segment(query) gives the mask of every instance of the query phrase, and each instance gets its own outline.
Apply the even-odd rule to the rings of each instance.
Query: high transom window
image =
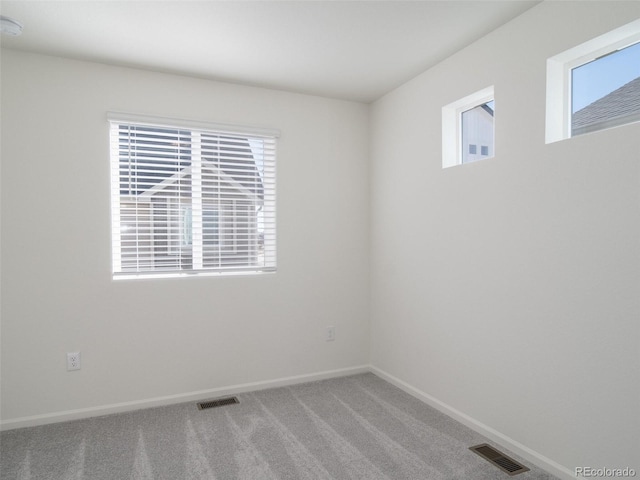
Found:
[[[132,120],[125,116],[111,115],[112,215],[112,249],[114,278],[134,276],[173,276],[179,274],[229,273],[274,271],[276,267],[275,206],[275,159],[276,133],[240,129],[227,127],[193,126],[177,121]]]
[[[442,107],[442,162],[443,168],[466,164],[494,157],[495,153],[495,110],[494,87],[490,86]]]
[[[572,104],[571,129],[572,136],[635,122],[640,120],[640,42],[627,47],[615,50],[596,59],[571,69],[571,100]]]
[[[546,144],[593,132],[638,122],[640,121],[640,19],[638,19],[551,57],[547,61],[546,126]]]

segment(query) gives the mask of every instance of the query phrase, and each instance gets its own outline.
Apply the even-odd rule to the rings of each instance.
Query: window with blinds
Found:
[[[195,125],[179,121],[136,120],[123,115],[109,115],[110,129],[112,180],[112,242],[114,278],[145,276],[173,276],[183,274],[260,272],[276,271],[275,153],[277,132]]]

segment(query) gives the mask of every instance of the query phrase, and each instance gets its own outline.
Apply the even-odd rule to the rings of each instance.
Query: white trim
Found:
[[[261,137],[280,137],[280,130],[259,127],[243,126],[213,123],[184,119],[145,115],[141,115],[122,112],[107,112],[107,118],[109,122],[136,124],[147,126],[155,126],[167,128],[183,128],[197,130],[214,130],[218,133],[223,133],[235,135],[249,135]]]
[[[371,368],[367,365],[358,366],[287,377],[271,380],[259,381],[191,392],[120,403],[99,406],[17,418],[0,422],[0,431],[36,426],[125,412],[186,402],[203,400],[209,398],[280,387],[369,372]]]
[[[461,143],[462,144],[461,114],[466,111],[493,100],[495,100],[494,90],[494,86],[490,86],[483,89],[442,107],[442,167],[446,168],[463,164],[462,163]],[[495,139],[494,141],[494,157],[495,155]],[[495,124],[494,126],[494,137],[495,135]]]
[[[569,469],[535,451],[511,438],[482,423],[466,414],[454,408],[377,367],[370,366],[371,372],[432,407],[495,442],[506,449],[510,450],[525,459],[548,472],[564,480],[572,480],[577,478]]]
[[[111,221],[111,230],[112,250],[111,254],[112,262],[112,271],[121,271],[121,223],[120,206],[122,197],[118,195],[114,199],[113,192],[110,197]],[[118,140],[112,123],[109,127],[110,157],[111,181],[111,189],[116,188],[120,189],[119,164],[113,161],[113,152],[118,150]]]
[[[592,61],[599,57],[634,44],[640,42],[640,18],[623,26],[606,33],[547,59],[546,109],[545,140],[547,144],[571,138],[571,73],[572,69]]]
[[[183,278],[212,277],[243,276],[252,276],[276,273],[277,269],[274,267],[263,267],[265,268],[242,270],[218,270],[214,271],[206,270],[198,271],[188,270],[190,271],[151,273],[122,273],[112,274],[112,281],[133,280],[151,280],[160,279]]]

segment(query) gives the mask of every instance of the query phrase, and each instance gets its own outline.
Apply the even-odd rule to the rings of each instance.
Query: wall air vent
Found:
[[[528,471],[528,468],[500,452],[487,444],[480,444],[469,449],[481,456],[509,475],[514,475]]]
[[[238,404],[239,400],[235,397],[226,397],[217,399],[209,400],[197,403],[198,409],[201,410],[212,408],[229,405],[234,404]]]

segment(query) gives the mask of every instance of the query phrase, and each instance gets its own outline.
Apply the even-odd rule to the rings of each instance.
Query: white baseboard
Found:
[[[374,366],[364,365],[360,366],[255,382],[141,400],[25,417],[16,418],[0,422],[0,430],[8,430],[42,425],[149,408],[205,399],[220,396],[239,394],[245,392],[267,389],[368,372],[373,373],[427,404],[518,455],[563,480],[575,480],[576,476],[567,468],[448,405],[392,375]]]
[[[247,383],[186,393],[100,406],[11,419],[0,422],[0,430],[6,430],[43,425],[130,411],[141,409],[168,405],[192,401],[197,401],[213,397],[238,394],[243,392],[260,390],[285,386],[362,373],[372,371],[368,365],[360,366],[288,377],[271,380]]]
[[[513,452],[539,467],[563,480],[574,480],[577,478],[569,469],[546,457],[520,443],[448,405],[386,372],[374,366],[370,366],[370,371],[385,380],[427,404],[484,436],[495,442],[500,446]]]

